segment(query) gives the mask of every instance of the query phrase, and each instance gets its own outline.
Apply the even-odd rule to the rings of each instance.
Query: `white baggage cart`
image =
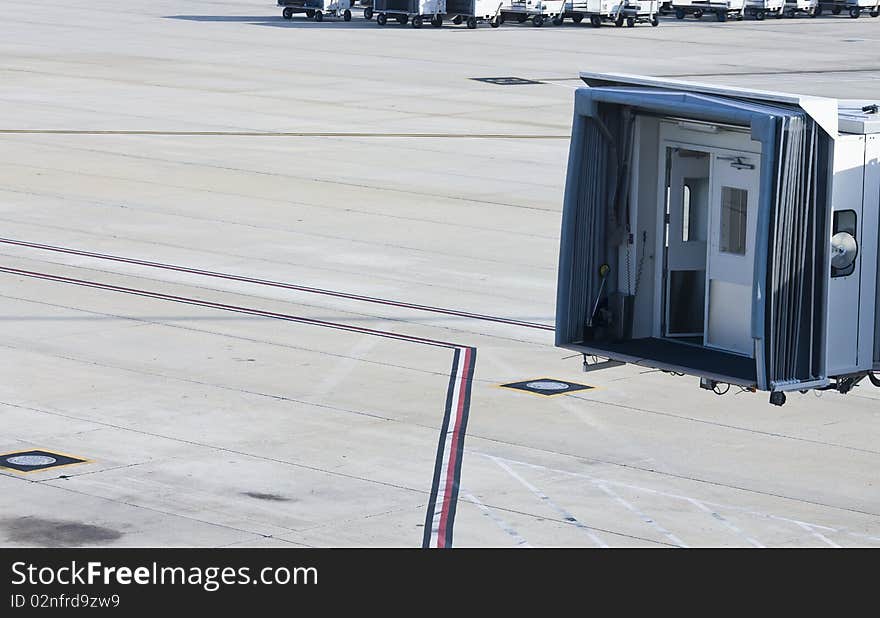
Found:
[[[764,20],[769,14],[777,18],[782,18],[784,15],[785,4],[786,0],[747,0],[746,13],[752,16],[757,20]]]
[[[672,4],[674,13],[677,19],[684,19],[688,14],[693,15],[696,19],[700,19],[705,15],[713,15],[719,21],[725,21],[729,19],[742,20],[745,14],[747,0],[673,0]]]
[[[816,17],[819,4],[817,0],[786,0],[784,12],[786,16],[791,18],[796,16],[799,14],[803,14],[812,17]]]
[[[372,11],[376,16],[376,23],[380,26],[384,26],[389,18],[393,18],[401,25],[411,23],[414,28],[421,28],[424,22],[428,21],[433,27],[441,27],[443,16],[446,12],[446,0],[375,0]]]
[[[530,20],[533,26],[542,27],[546,21],[551,20],[554,25],[561,25],[565,14],[566,0],[503,0],[503,4],[500,10],[501,19],[502,23],[508,20],[513,20],[520,24]]]
[[[621,27],[625,24],[629,27],[633,27],[638,23],[649,23],[655,27],[659,25],[659,17],[661,4],[660,0],[573,0],[567,4],[565,16],[570,16],[575,23],[580,23],[584,18],[588,18],[592,27],[599,27],[605,22],[613,23],[616,27]]]
[[[446,17],[451,19],[452,23],[456,25],[465,23],[469,29],[474,29],[480,21],[488,22],[493,28],[501,25],[503,0],[446,0]]]
[[[851,18],[859,18],[864,12],[872,17],[876,17],[880,16],[880,0],[834,0],[830,1],[819,1],[815,14],[820,15],[825,12],[829,12],[836,16],[846,11]]]
[[[325,16],[331,16],[342,19],[347,22],[351,20],[352,16],[351,10],[351,0],[277,0],[278,6],[283,7],[282,13],[283,19],[292,19],[294,14],[305,14],[306,18],[321,22]]]

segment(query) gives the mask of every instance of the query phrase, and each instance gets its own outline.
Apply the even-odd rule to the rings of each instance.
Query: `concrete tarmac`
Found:
[[[793,394],[783,408],[768,406],[766,395],[732,391],[722,397],[698,389],[697,380],[629,366],[582,374],[580,359],[553,347],[556,259],[573,90],[581,70],[630,72],[848,98],[880,98],[880,19],[831,17],[732,22],[662,19],[661,27],[505,26],[423,28],[366,22],[283,20],[273,3],[250,0],[163,0],[134,6],[103,0],[75,0],[60,6],[0,1],[0,454],[39,450],[70,455],[85,462],[27,473],[0,467],[0,546],[422,546],[446,406],[468,411],[462,460],[452,540],[455,547],[880,546],[880,391],[864,384],[848,395]],[[499,386],[541,377],[596,387],[549,398]],[[460,379],[468,349],[476,351],[472,385]],[[538,84],[498,85],[476,79],[518,76]]]

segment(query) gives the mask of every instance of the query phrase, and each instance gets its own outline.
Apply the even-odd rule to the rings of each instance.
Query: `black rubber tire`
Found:
[[[727,20],[727,12],[723,10],[721,10],[716,13],[716,18],[718,22],[726,22]]]
[[[323,20],[323,15],[322,11],[319,10],[315,12],[315,14],[314,18],[316,22],[322,22]]]
[[[879,15],[880,17],[880,9],[872,9],[869,14],[871,18],[877,18]]]
[[[655,15],[651,17],[650,23],[652,27],[656,27],[660,25],[659,16]]]
[[[315,14],[315,11],[310,9],[305,12],[307,18],[310,19],[314,18]]]
[[[860,17],[861,13],[861,9],[858,7],[852,7],[849,9],[849,13],[850,17],[856,19]]]
[[[381,13],[377,15],[376,20],[377,25],[381,26],[385,26],[387,22],[387,17],[385,14]]]
[[[283,9],[282,15],[283,19],[290,20],[293,16],[293,12],[292,8],[288,7],[287,7]]]
[[[371,20],[373,16],[373,8],[371,7],[365,7],[363,13],[363,18],[367,20]]]
[[[597,28],[601,27],[602,23],[602,21],[601,17],[597,16],[591,16],[590,19],[590,24],[593,28]]]
[[[635,18],[629,16],[626,20],[626,24],[628,28],[633,28],[635,25]]]
[[[411,21],[411,24],[413,28],[417,29],[421,28],[423,24],[423,20],[421,16],[415,15]]]
[[[703,12],[701,9],[696,9],[693,14],[696,19],[700,19],[702,18],[704,13]]]
[[[766,17],[764,12],[762,11],[757,11],[755,14],[755,19],[759,21],[763,21]]]
[[[502,21],[500,16],[495,17],[489,20],[489,23],[492,28],[496,28],[500,27]]]
[[[624,19],[621,15],[621,17],[616,18],[614,22],[615,27],[622,27],[624,23]]]
[[[572,16],[572,19],[573,23],[578,24],[582,23],[584,16],[583,14],[576,14]]]
[[[452,23],[455,25],[460,25],[462,22],[462,18],[460,15],[456,15],[452,20]]]
[[[409,16],[404,14],[402,14],[397,16],[397,20],[400,25],[406,25],[409,21]]]
[[[676,19],[681,20],[685,18],[686,14],[684,9],[682,8],[676,8],[675,11],[675,15]]]
[[[466,27],[469,29],[476,29],[478,24],[477,19],[475,16],[469,16],[466,22]]]
[[[352,18],[352,15],[350,10],[346,9],[343,13],[343,20],[346,22],[350,22]]]
[[[440,15],[436,15],[432,17],[431,22],[430,22],[433,27],[437,28],[442,27],[443,23],[443,17]]]
[[[543,26],[544,22],[544,17],[541,15],[535,15],[532,19],[532,23],[534,27],[539,27]]]
[[[552,24],[555,26],[559,26],[563,24],[564,22],[564,17],[557,15],[552,18]]]

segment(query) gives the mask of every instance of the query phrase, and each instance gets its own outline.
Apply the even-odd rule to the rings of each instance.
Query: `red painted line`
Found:
[[[160,269],[278,288],[396,307],[498,323],[540,330],[553,331],[554,327],[549,325],[451,309],[367,296],[244,276],[177,265],[107,254],[98,253],[65,247],[49,245],[7,238],[0,238],[0,243],[35,249]]]

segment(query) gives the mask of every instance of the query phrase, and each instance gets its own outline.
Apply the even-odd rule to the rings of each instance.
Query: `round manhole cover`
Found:
[[[525,385],[531,389],[547,391],[559,391],[569,389],[569,384],[563,382],[546,380],[529,382]]]
[[[21,455],[7,458],[7,462],[15,465],[32,467],[52,465],[58,461],[54,457],[39,455]]]

